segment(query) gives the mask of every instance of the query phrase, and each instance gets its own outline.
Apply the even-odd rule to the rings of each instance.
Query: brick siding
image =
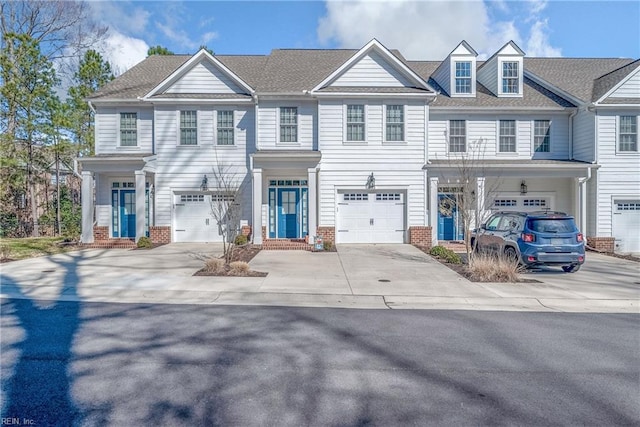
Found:
[[[613,253],[615,249],[615,237],[587,237],[587,245],[592,248],[603,252]]]
[[[109,227],[107,226],[94,226],[93,229],[94,240],[99,241],[105,240],[109,239]]]
[[[150,238],[153,243],[171,243],[171,226],[149,226],[149,232]]]
[[[424,247],[430,249],[432,245],[432,227],[428,226],[413,226],[409,228],[409,243],[413,245]]]
[[[326,242],[331,242],[335,245],[335,228],[333,227],[319,227],[318,226],[316,235],[322,237],[323,241]]]

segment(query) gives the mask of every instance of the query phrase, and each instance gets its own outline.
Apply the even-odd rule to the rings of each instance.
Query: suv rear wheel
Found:
[[[519,262],[518,256],[516,251],[512,246],[511,248],[510,246],[505,248],[504,253],[505,258],[510,262],[517,263]]]
[[[562,266],[563,271],[569,273],[573,273],[577,272],[580,268],[581,266],[578,264],[571,264],[573,265]]]

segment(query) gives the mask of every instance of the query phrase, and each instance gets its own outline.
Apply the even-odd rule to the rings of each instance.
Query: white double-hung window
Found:
[[[449,152],[452,153],[466,152],[466,120],[450,120],[449,125]]]
[[[298,107],[280,107],[280,142],[287,143],[294,143],[298,142]]]
[[[404,114],[404,105],[386,105],[386,141],[393,142],[399,142],[404,141],[404,127],[405,123]]]
[[[502,64],[502,93],[507,94],[519,94],[519,63],[516,61],[503,61]]]
[[[180,145],[197,145],[197,111],[193,110],[187,111],[180,111]]]
[[[365,141],[365,109],[364,105],[358,104],[354,104],[352,105],[347,105],[346,116],[346,141],[359,142]]]
[[[516,120],[499,120],[499,152],[516,152]]]
[[[234,114],[233,110],[217,110],[217,145],[234,145]]]
[[[472,76],[471,69],[472,63],[469,61],[459,61],[455,63],[455,94],[472,94]]]
[[[547,153],[551,151],[550,148],[550,127],[551,123],[550,120],[534,120],[534,152],[538,153],[543,152]]]
[[[623,152],[631,152],[638,151],[638,147],[637,143],[638,139],[637,116],[619,116],[619,136],[618,151]]]
[[[120,114],[120,146],[127,147],[133,147],[137,146],[137,113],[131,112],[124,112]]]

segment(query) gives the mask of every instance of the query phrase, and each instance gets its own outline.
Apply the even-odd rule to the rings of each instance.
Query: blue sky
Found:
[[[187,1],[162,2],[158,1],[143,1],[91,2],[94,17],[110,28],[106,42],[100,48],[119,73],[143,59],[149,46],[160,44],[177,53],[193,53],[203,43],[219,54],[268,54],[272,48],[360,48],[374,36],[389,48],[397,48],[409,59],[442,59],[464,38],[484,57],[491,55],[511,38],[530,56],[601,57],[640,57],[640,1],[575,1],[533,0],[511,1],[503,0],[481,1],[407,1],[341,1],[213,1],[209,2]]]

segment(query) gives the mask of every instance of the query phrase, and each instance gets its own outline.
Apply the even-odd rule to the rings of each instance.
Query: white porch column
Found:
[[[485,182],[485,177],[478,177],[476,180],[476,221],[480,223],[474,224],[474,227],[478,228],[484,220],[484,216],[486,207]]]
[[[577,197],[578,203],[577,207],[579,218],[579,228],[585,237],[587,234],[587,181],[584,177],[580,179],[577,179]]]
[[[252,216],[252,226],[253,244],[262,244],[262,168],[258,168],[252,170],[253,186],[253,194],[252,207],[253,211]]]
[[[316,168],[308,168],[308,191],[307,195],[308,201],[308,227],[309,243],[314,243],[313,238],[317,233],[317,172]]]
[[[432,246],[436,246],[438,243],[438,177],[430,177],[429,180],[430,187],[429,188],[429,217],[430,225],[432,229]]]
[[[81,197],[82,222],[81,241],[83,243],[93,243],[94,241],[93,231],[94,211],[94,181],[92,172],[88,171],[83,171],[82,174]]]
[[[145,172],[141,170],[137,170],[135,173],[135,199],[136,221],[136,228],[135,241],[137,242],[141,237],[145,236]]]

